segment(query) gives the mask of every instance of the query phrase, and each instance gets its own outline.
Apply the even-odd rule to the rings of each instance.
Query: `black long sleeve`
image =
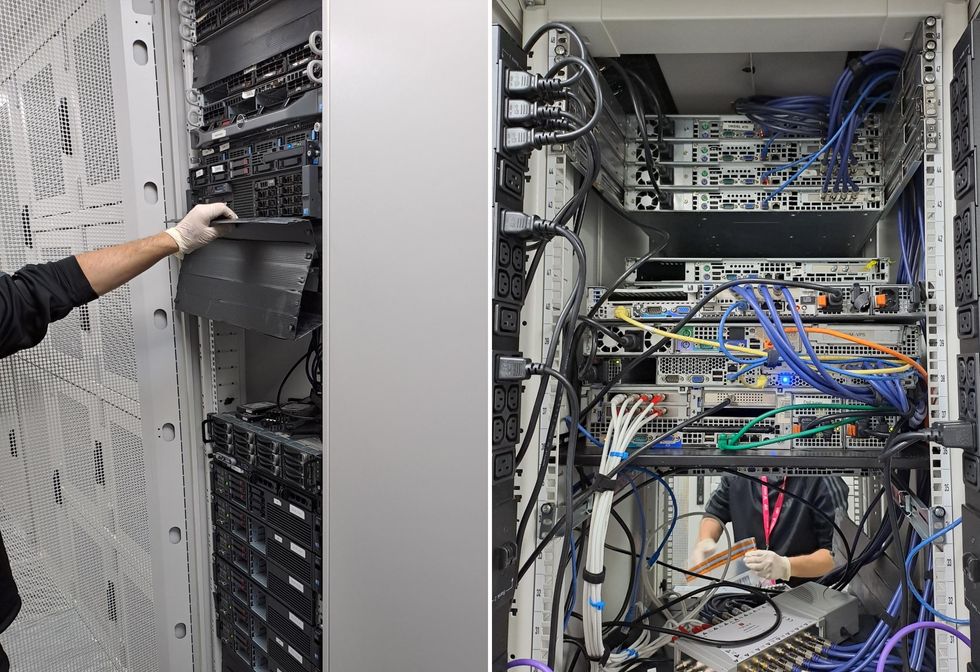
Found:
[[[26,266],[12,275],[0,274],[0,358],[35,345],[45,337],[49,324],[66,316],[74,308],[98,298],[74,256],[50,263]],[[21,601],[12,574],[2,537],[0,535],[0,633],[8,626],[21,608]]]
[[[49,324],[64,317],[74,308],[94,300],[97,296],[82,271],[75,257],[69,257],[55,262],[26,266],[12,275],[0,274],[0,358],[37,344],[45,337]]]

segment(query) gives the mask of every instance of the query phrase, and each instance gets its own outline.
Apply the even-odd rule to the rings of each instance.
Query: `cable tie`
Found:
[[[594,486],[597,492],[615,491],[617,487],[617,479],[604,474],[599,474],[594,481]]]
[[[583,580],[588,583],[598,585],[603,583],[605,576],[606,569],[604,565],[603,568],[599,573],[593,573],[583,569]]]
[[[629,658],[634,658],[639,657],[638,653],[635,649],[631,648],[627,648],[625,652],[627,653]]]
[[[629,457],[629,453],[621,451],[610,451],[608,456],[615,457],[622,459],[625,459]]]
[[[602,611],[605,606],[605,602],[601,600],[597,601],[590,599],[589,604],[598,611]]]

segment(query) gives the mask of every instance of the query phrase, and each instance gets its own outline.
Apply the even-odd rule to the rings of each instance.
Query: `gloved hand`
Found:
[[[788,581],[791,576],[791,564],[788,558],[768,550],[752,550],[745,555],[745,564],[752,571],[767,579]]]
[[[229,224],[222,224],[211,226],[210,222],[215,219],[237,219],[237,215],[226,205],[222,203],[196,205],[175,227],[169,228],[165,232],[173,238],[179,248],[176,254],[179,259],[211,242],[217,238],[230,232],[234,225]]]
[[[717,542],[709,538],[705,538],[697,542],[691,556],[691,565],[697,565],[715,553],[717,546]]]

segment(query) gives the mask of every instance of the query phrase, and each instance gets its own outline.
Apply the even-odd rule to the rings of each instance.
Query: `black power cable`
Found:
[[[545,357],[545,366],[550,367],[554,362],[559,340],[563,345],[561,355],[565,378],[569,377],[571,370],[571,335],[574,324],[570,316],[579,312],[584,293],[587,272],[584,246],[578,236],[564,227],[557,227],[556,232],[569,240],[578,259],[578,271],[572,293],[564,306],[556,324],[555,331]],[[574,386],[567,388],[560,387],[555,396],[553,403],[553,411],[544,442],[543,453],[539,464],[537,477],[518,527],[516,541],[520,549],[537,499],[543,486],[551,456],[551,446],[557,429],[562,401],[562,392],[572,390]],[[521,448],[518,452],[516,460],[517,465],[529,449],[547,388],[547,383],[543,380],[539,385],[531,418],[526,429]],[[578,395],[575,394],[576,409],[578,405]]]
[[[656,193],[658,203],[665,201],[665,196],[658,183],[658,173],[650,147],[650,141],[647,129],[646,115],[639,97],[628,74],[622,66],[614,60],[610,59],[605,62],[620,76],[632,104],[639,128],[644,159],[652,187]]]
[[[573,292],[556,321],[554,332],[543,360],[546,365],[552,366],[560,343],[569,344],[563,351],[563,363],[569,361],[567,353],[571,352],[570,338],[560,339],[561,326],[571,319],[572,310],[577,315],[579,311],[577,308],[584,297],[584,277],[581,288],[582,298],[578,298],[573,287]],[[515,463],[520,466],[530,447],[548,387],[542,382],[538,389],[520,448],[517,453]],[[567,219],[565,215],[566,207],[570,205],[581,195],[580,202],[584,204],[592,182],[598,176],[598,160],[593,160],[594,171],[584,178],[588,181],[559,212],[553,221],[561,229]],[[544,245],[540,245],[535,254],[526,275],[524,286],[528,288],[544,255]],[[592,157],[592,149],[598,150],[598,145],[591,135],[587,137],[596,145],[588,150]],[[584,249],[579,241],[584,256],[580,259],[580,269],[585,267]],[[571,215],[574,209],[568,209],[566,214]],[[560,405],[556,403],[556,408]]]

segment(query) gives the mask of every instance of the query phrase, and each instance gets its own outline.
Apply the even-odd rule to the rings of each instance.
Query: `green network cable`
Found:
[[[761,447],[800,438],[804,438],[844,426],[860,418],[847,418],[829,425],[824,425],[782,436],[748,443],[739,443],[742,437],[756,425],[763,420],[783,412],[798,410],[818,410],[859,411],[878,410],[873,406],[857,404],[838,404],[811,403],[788,405],[771,410],[753,419],[734,434],[719,434],[717,438],[717,447],[722,450],[743,450]]]

